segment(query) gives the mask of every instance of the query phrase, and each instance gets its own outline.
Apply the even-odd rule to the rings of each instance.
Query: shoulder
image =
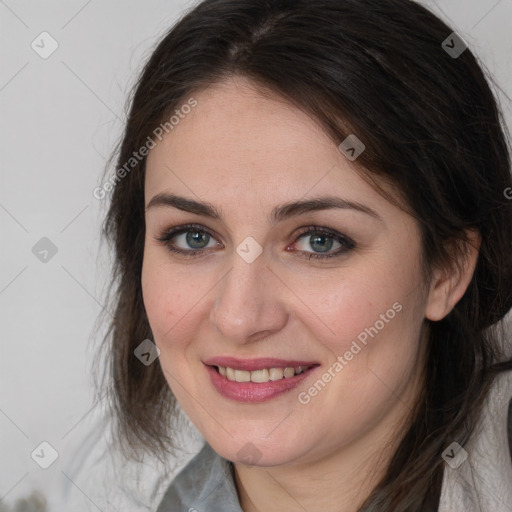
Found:
[[[512,371],[506,371],[497,377],[487,399],[481,418],[472,437],[464,447],[457,448],[458,453],[452,464],[448,463],[445,467],[439,512],[452,512],[456,510],[492,510],[496,512],[506,512],[510,509],[505,504],[512,503],[512,462],[509,447],[509,410],[512,393]]]
[[[231,463],[217,454],[207,442],[201,450],[180,472],[171,483],[156,512],[194,512],[198,510],[208,510],[208,512],[243,512],[240,507],[234,481],[233,468]]]

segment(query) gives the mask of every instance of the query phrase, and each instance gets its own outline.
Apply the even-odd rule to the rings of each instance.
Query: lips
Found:
[[[313,373],[320,366],[318,362],[301,360],[288,360],[272,358],[262,358],[246,360],[230,357],[217,357],[206,360],[204,364],[213,385],[220,394],[229,399],[241,402],[265,402],[295,388]],[[270,369],[275,370],[279,368],[288,369],[285,374],[277,375],[276,380],[271,375],[267,381],[260,373],[264,374]],[[237,380],[233,380],[233,375],[222,375],[226,370],[234,373]],[[294,368],[301,368],[300,374],[294,373]],[[257,381],[253,379],[255,373],[259,375]],[[247,379],[250,373],[251,378]]]

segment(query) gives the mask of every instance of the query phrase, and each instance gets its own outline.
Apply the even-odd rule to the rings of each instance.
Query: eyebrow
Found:
[[[289,202],[274,208],[271,213],[269,219],[272,224],[283,221],[289,218],[311,212],[332,209],[352,209],[366,214],[382,222],[382,219],[376,211],[363,204],[334,196],[324,196],[301,201]],[[218,220],[222,220],[222,216],[219,210],[212,204],[205,202],[198,202],[191,199],[168,193],[159,193],[150,200],[145,210],[156,207],[172,207],[187,212],[207,217]]]

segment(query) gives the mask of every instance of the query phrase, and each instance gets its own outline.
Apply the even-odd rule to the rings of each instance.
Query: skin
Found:
[[[377,193],[360,175],[314,120],[276,95],[262,95],[246,78],[236,77],[193,94],[199,104],[147,155],[145,205],[157,194],[167,192],[215,205],[223,215],[221,221],[163,206],[146,209],[146,237],[142,276],[143,298],[165,377],[184,411],[217,453],[233,462],[240,503],[245,512],[293,510],[354,512],[379,480],[397,443],[394,435],[411,413],[422,384],[420,379],[425,343],[421,343],[424,319],[439,320],[447,314],[464,293],[474,269],[478,245],[477,238],[463,273],[439,269],[427,284],[420,263],[420,234],[415,220]],[[317,361],[322,367],[295,389],[263,403],[244,404],[224,398],[214,388],[202,362],[215,355],[244,358],[271,357]],[[373,325],[397,302],[403,307],[307,405],[297,400],[298,392],[308,390],[365,329]],[[303,214],[272,225],[269,221],[270,211],[279,204],[331,194],[367,206],[376,212],[379,218],[351,209],[332,209]],[[171,253],[157,237],[168,228],[194,222],[211,230],[215,236],[204,242],[205,254],[195,258]],[[300,227],[328,227],[355,240],[356,247],[328,260],[307,259],[320,251],[311,241],[311,234],[298,238]],[[254,262],[248,264],[235,250],[250,235],[264,250]],[[244,465],[239,451],[249,443],[255,445],[260,458],[250,466]],[[182,250],[198,250],[187,244],[183,234],[172,239]],[[332,239],[332,253],[341,246]]]

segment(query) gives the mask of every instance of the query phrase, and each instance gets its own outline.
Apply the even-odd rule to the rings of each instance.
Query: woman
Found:
[[[512,394],[510,344],[499,328],[512,303],[512,215],[510,161],[499,109],[479,65],[463,40],[425,8],[408,0],[204,0],[178,22],[156,48],[138,82],[121,146],[105,232],[115,246],[117,294],[110,332],[112,398],[122,445],[166,459],[171,455],[179,405],[207,441],[203,449],[170,485],[158,511],[380,511],[497,510],[510,504],[512,467],[503,433],[506,408]],[[496,462],[479,453],[490,438],[500,459],[500,474],[487,472]]]

